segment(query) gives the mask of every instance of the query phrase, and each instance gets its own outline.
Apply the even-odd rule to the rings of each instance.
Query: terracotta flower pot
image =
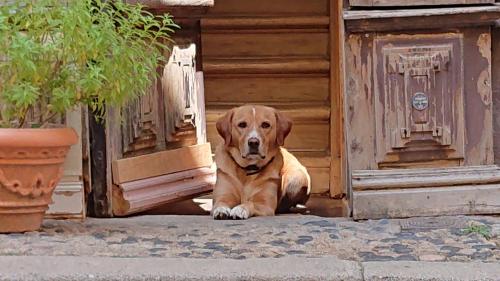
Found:
[[[52,194],[63,174],[63,164],[70,146],[77,142],[77,135],[73,129],[68,128],[60,129],[0,129],[0,233],[34,231],[39,229],[48,206],[52,201]]]

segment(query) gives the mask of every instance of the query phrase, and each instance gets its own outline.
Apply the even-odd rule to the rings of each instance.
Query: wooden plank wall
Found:
[[[313,193],[330,193],[330,150],[331,146],[330,135],[331,102],[330,89],[330,8],[328,0],[257,0],[253,1],[239,0],[218,0],[201,21],[203,69],[205,76],[205,83],[207,114],[207,132],[208,138],[214,148],[221,140],[215,128],[216,119],[229,108],[247,103],[263,104],[275,107],[283,111],[293,119],[294,125],[291,134],[286,141],[286,145],[308,168],[312,176],[313,186]]]

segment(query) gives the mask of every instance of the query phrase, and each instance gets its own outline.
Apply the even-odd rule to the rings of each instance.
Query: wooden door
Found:
[[[167,64],[159,69],[161,79],[154,80],[147,94],[121,108],[108,108],[104,132],[100,131],[97,124],[91,126],[97,136],[105,135],[105,142],[100,144],[96,140],[93,147],[93,184],[94,192],[91,197],[91,208],[96,216],[122,216],[147,210],[169,202],[211,191],[215,180],[215,170],[212,164],[211,147],[206,141],[204,126],[203,77],[202,72],[196,72],[196,48],[194,44],[173,47],[171,53],[165,54],[169,59]],[[106,164],[100,168],[99,164]]]
[[[397,7],[392,10],[355,9],[344,12],[348,32],[345,39],[346,74],[346,116],[347,146],[349,150],[349,167],[352,178],[353,218],[358,219],[447,215],[491,214],[500,212],[499,204],[500,192],[500,170],[494,163],[491,73],[491,31],[489,26],[500,16],[500,11],[496,6],[486,5],[479,7],[438,7],[415,9]],[[375,3],[412,4],[408,1],[371,1]],[[436,4],[453,1],[430,1]],[[470,3],[479,1],[461,1]]]
[[[215,4],[201,20],[201,39],[207,111],[207,134],[213,148],[223,140],[218,136],[215,126],[216,120],[229,108],[248,103],[272,106],[282,111],[293,119],[293,129],[285,144],[306,166],[312,177],[312,192],[316,194],[328,194],[332,196],[342,196],[344,191],[341,179],[342,134],[340,97],[342,93],[339,83],[341,79],[331,77],[340,74],[340,56],[337,52],[341,50],[338,38],[340,28],[339,19],[341,1],[317,0],[257,0],[253,1],[237,0],[217,0]]]

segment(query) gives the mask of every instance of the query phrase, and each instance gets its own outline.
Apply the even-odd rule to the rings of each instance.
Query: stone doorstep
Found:
[[[340,260],[334,257],[310,258],[284,257],[286,258],[237,260],[223,259],[183,259],[161,258],[121,258],[50,256],[0,256],[0,280],[18,281],[71,280],[104,280],[108,281],[121,280],[257,280],[332,280],[361,281],[396,280],[411,281],[415,280],[432,281],[437,280],[444,281],[448,280],[459,281],[479,280],[496,281],[500,280],[500,263],[416,262],[367,262],[361,263],[350,261]]]

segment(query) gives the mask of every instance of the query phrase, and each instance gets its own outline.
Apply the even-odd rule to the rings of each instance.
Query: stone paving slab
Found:
[[[395,280],[402,281],[455,281],[466,280],[489,281],[496,281],[500,280],[500,263],[489,263],[471,262],[467,263],[453,262],[366,262],[362,264],[363,276],[364,280],[375,281]]]
[[[339,259],[359,262],[386,261],[500,262],[500,217],[451,217],[430,218],[420,224],[415,221],[409,224],[407,220],[379,220],[356,222],[341,218],[324,218],[312,216],[288,215],[268,218],[255,218],[245,221],[215,221],[207,216],[145,216],[116,219],[88,219],[84,222],[46,220],[41,231],[22,234],[0,235],[0,256],[80,256],[136,258],[150,257],[167,258],[209,258],[232,259],[279,258],[293,257],[314,258],[328,256],[333,256]],[[465,228],[480,230],[468,233]],[[452,224],[448,220],[455,220]]]
[[[412,281],[496,281],[500,280],[500,263],[482,263],[472,262],[466,263],[446,262],[358,262],[339,260],[334,257],[310,258],[286,257],[278,259],[272,258],[263,258],[243,260],[225,259],[150,258],[77,257],[60,256],[56,257],[36,256],[2,256],[0,260],[0,281],[24,281],[67,280],[78,281],[82,280],[107,281],[122,280],[126,281],[161,280],[193,281],[204,280],[257,280],[262,281],[271,280],[304,281],[313,280],[376,281],[389,280]]]
[[[281,259],[250,259],[245,261],[230,259],[223,259],[147,258],[113,258],[91,257],[49,257],[31,256],[29,257],[0,257],[0,281],[27,281],[70,280],[74,281],[85,280],[99,281],[158,280],[194,281],[205,280],[257,280],[261,281],[268,280],[307,281],[311,280],[352,281],[359,281],[363,280],[359,264],[355,262],[341,261],[334,258],[304,259],[293,257],[289,257]]]

